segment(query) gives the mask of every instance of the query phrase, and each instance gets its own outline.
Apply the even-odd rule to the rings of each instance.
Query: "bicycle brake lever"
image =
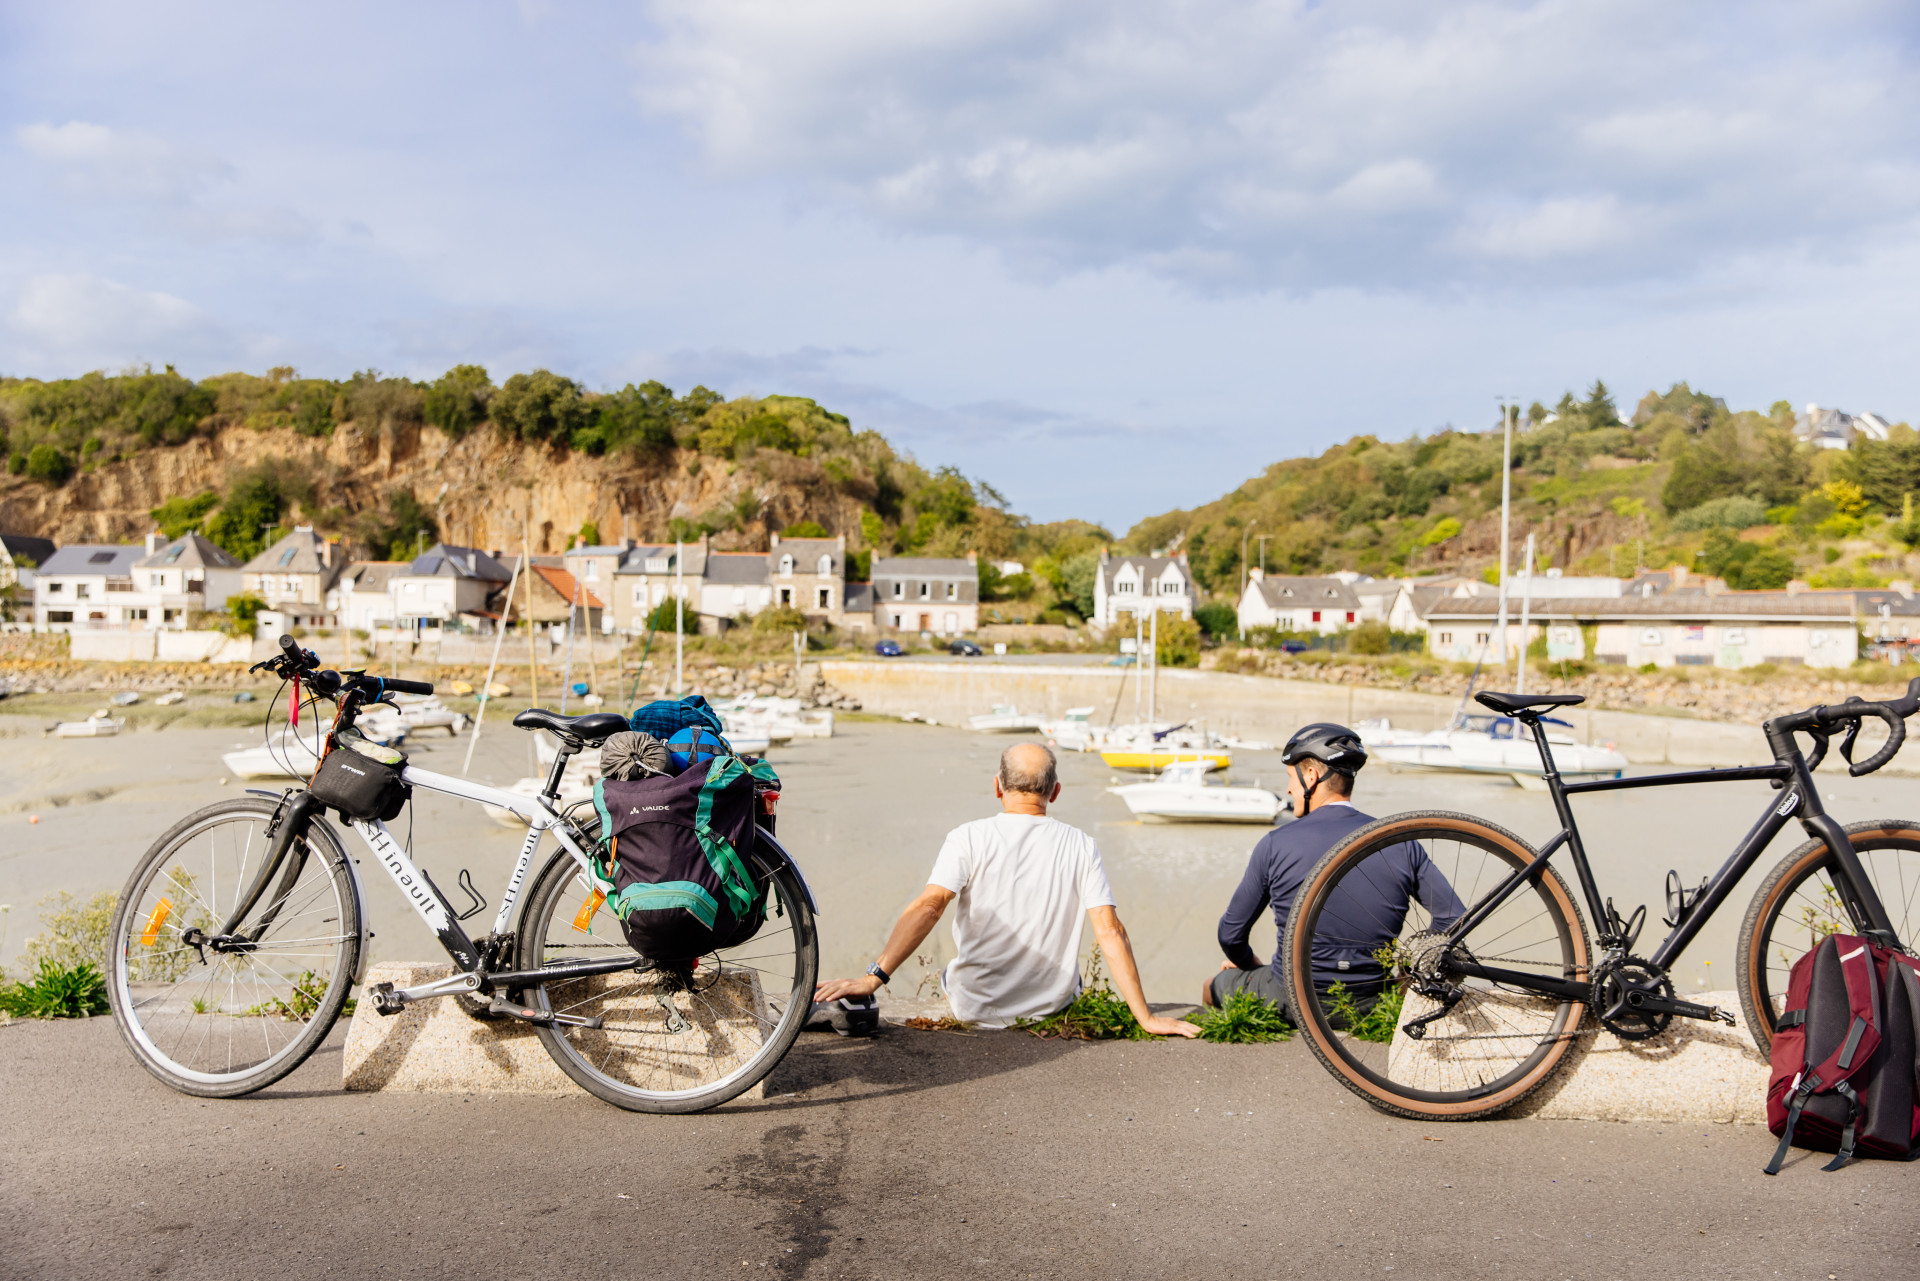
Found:
[[[1850,767],[1853,763],[1853,748],[1863,723],[1862,719],[1854,718],[1848,722],[1848,726],[1839,749],[1842,757]]]

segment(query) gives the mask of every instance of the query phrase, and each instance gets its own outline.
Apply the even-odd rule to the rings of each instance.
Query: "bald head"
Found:
[[[1057,786],[1057,767],[1055,757],[1049,748],[1039,743],[1023,742],[1008,747],[1001,756],[998,773],[999,789],[1004,796],[1019,793],[1036,797],[1043,803],[1051,800]]]

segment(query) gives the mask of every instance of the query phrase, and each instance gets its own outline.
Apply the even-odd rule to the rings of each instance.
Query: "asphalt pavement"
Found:
[[[1337,1087],[1300,1044],[1060,1043],[1016,1033],[957,1034],[893,1029],[867,1042],[807,1033],[769,1082],[769,1098],[688,1117],[629,1115],[591,1099],[341,1093],[339,1030],[306,1066],[273,1089],[243,1100],[199,1100],[170,1092],[133,1063],[109,1019],[0,1027],[0,1075],[9,1105],[0,1120],[0,1278],[301,1278],[1130,1277],[1911,1278],[1920,1274],[1920,1167],[1868,1161],[1829,1175],[1802,1152],[1777,1179],[1760,1174],[1773,1142],[1756,1127],[1514,1121],[1435,1125],[1384,1117]]]

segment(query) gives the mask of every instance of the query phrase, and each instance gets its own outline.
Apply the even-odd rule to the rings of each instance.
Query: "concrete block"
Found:
[[[1764,1124],[1768,1063],[1744,1025],[1737,997],[1733,992],[1686,993],[1686,999],[1730,1011],[1741,1024],[1734,1027],[1676,1018],[1660,1036],[1644,1041],[1623,1041],[1587,1017],[1576,1034],[1573,1048],[1554,1077],[1506,1115],[1539,1119]],[[1474,998],[1478,1007],[1469,1013],[1494,1033],[1485,1039],[1415,1041],[1398,1033],[1389,1048],[1389,1073],[1402,1081],[1416,1074],[1439,1089],[1478,1079],[1484,1059],[1504,1069],[1502,1030],[1528,1030],[1549,1016],[1551,1003],[1514,993],[1495,992]],[[1433,1008],[1410,994],[1406,1018]]]
[[[398,1015],[381,1016],[364,997],[355,1009],[343,1054],[343,1087],[348,1090],[566,1095],[582,1089],[554,1063],[532,1026],[514,1019],[483,1021],[470,1018],[451,997],[406,1006]],[[583,983],[574,985],[568,995],[577,1012],[606,1016],[608,1028],[583,1034],[580,1044],[603,1072],[654,1088],[671,1088],[674,1077],[713,1079],[757,1050],[767,1004],[753,971],[730,971],[697,1002],[678,1002],[690,1025],[686,1031],[667,1036],[657,992],[629,974],[590,980],[599,996],[591,996]],[[371,966],[366,982],[408,987],[445,977],[454,971],[445,963],[388,963]],[[763,1098],[763,1087],[757,1083],[743,1098]]]

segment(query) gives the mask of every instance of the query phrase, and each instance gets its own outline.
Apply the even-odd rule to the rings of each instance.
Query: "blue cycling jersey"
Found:
[[[1324,909],[1315,933],[1314,968],[1316,984],[1343,981],[1361,992],[1378,983],[1384,972],[1372,953],[1400,933],[1411,901],[1417,900],[1442,928],[1465,911],[1450,885],[1417,841],[1384,849],[1372,857],[1364,875],[1344,877],[1334,899]],[[1257,969],[1262,963],[1247,943],[1255,920],[1269,904],[1282,940],[1298,889],[1317,862],[1350,834],[1375,820],[1349,805],[1328,804],[1265,835],[1255,847],[1241,881],[1218,925],[1218,940],[1226,958],[1242,969]],[[1271,963],[1277,979],[1282,974],[1281,957],[1277,952]]]

